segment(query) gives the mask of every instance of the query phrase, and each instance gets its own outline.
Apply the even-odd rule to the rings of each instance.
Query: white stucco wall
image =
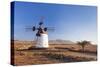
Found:
[[[37,37],[36,47],[39,48],[48,48],[49,47],[48,42],[48,35],[46,34],[41,34],[41,36],[39,37]]]

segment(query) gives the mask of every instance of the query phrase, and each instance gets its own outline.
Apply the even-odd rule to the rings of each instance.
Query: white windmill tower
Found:
[[[45,27],[43,27],[43,18],[41,18],[41,21],[39,23],[39,27],[37,29],[36,38],[37,36],[36,41],[36,48],[48,48],[49,47],[48,42],[48,37],[47,28]],[[35,30],[35,26],[33,30],[34,32]]]
[[[35,34],[36,38],[36,46],[34,47],[39,48],[48,48],[49,47],[48,40],[48,32],[46,31],[51,30],[52,30],[54,29],[49,27],[48,29],[48,27],[44,27],[43,23],[43,19],[45,18],[41,17],[41,19],[39,23],[39,26],[38,27],[34,26],[32,27],[32,31],[36,31],[36,36]]]

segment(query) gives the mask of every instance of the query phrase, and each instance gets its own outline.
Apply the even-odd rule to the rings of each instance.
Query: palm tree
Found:
[[[79,42],[78,40],[77,44],[81,46],[83,53],[85,50],[85,46],[91,43],[89,42],[91,41],[87,41],[83,40],[85,41],[81,41]]]

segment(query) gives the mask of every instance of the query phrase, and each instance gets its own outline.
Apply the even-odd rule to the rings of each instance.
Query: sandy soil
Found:
[[[14,51],[12,51],[12,57],[10,57],[14,59],[10,59],[13,61],[13,65],[23,65],[38,64],[44,64],[59,63],[73,62],[77,62],[90,61],[96,61],[97,59],[97,46],[95,45],[87,45],[85,48],[85,52],[81,52],[81,47],[79,45],[75,44],[58,44],[60,45],[54,44],[50,44],[50,47],[47,49],[37,49],[35,48],[35,44],[34,42],[22,41],[15,41],[11,44],[14,45],[10,48]]]

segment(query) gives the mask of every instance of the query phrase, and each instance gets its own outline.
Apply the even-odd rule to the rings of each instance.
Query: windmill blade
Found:
[[[36,46],[38,38],[35,34],[34,39],[34,43]]]
[[[32,28],[25,28],[25,31],[32,31]]]
[[[54,31],[56,29],[53,27],[44,27],[47,28],[48,31]]]
[[[32,31],[33,26],[25,26],[24,30],[25,28],[25,31]]]
[[[44,16],[41,16],[40,19],[39,25],[43,25],[44,20]]]

